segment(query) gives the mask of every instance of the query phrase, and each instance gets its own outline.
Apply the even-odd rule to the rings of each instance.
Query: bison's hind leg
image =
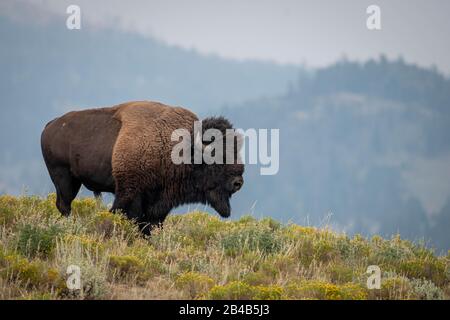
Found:
[[[69,169],[65,167],[57,167],[49,170],[51,178],[55,186],[57,195],[56,205],[58,209],[64,216],[69,216],[71,209],[71,204],[74,199],[80,190],[81,184],[79,180],[72,176]]]

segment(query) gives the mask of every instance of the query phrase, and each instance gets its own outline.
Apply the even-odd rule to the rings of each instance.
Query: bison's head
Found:
[[[229,121],[222,117],[216,118],[207,118],[202,121],[202,129],[204,134],[209,129],[215,129],[221,131],[223,135],[223,148],[221,152],[223,159],[222,163],[216,163],[208,164],[204,162],[200,165],[198,165],[196,171],[202,176],[200,185],[204,193],[205,201],[210,205],[223,217],[229,217],[231,213],[230,200],[231,196],[236,192],[240,190],[244,182],[243,178],[244,168],[243,164],[238,163],[240,149],[242,144],[242,136],[233,132],[230,138],[230,132],[233,128]],[[204,141],[205,135],[201,144],[202,152],[206,152],[208,147],[211,147],[213,141]],[[227,142],[233,141],[231,146],[227,147]],[[229,159],[233,159],[232,163],[226,159],[228,153]],[[215,156],[215,150],[211,153]]]
[[[205,191],[206,199],[207,203],[211,205],[221,216],[225,218],[230,216],[231,212],[230,201],[231,196],[236,192],[240,190],[243,184],[243,176],[244,166],[241,164],[231,165],[223,164],[225,165],[212,165],[216,167],[215,169],[209,171],[215,175],[211,175]],[[221,166],[221,168],[217,167]]]

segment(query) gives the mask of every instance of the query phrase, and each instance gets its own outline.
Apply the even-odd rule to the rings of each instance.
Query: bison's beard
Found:
[[[225,218],[229,217],[231,213],[230,200],[230,194],[224,191],[218,190],[207,191],[207,200],[210,205],[218,212],[221,217]]]

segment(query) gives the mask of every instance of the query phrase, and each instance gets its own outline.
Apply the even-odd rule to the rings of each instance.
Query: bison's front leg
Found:
[[[142,201],[138,191],[133,187],[126,184],[118,180],[116,183],[115,198],[112,206],[110,210],[112,212],[120,211],[125,214],[130,218],[135,218],[135,212],[130,212],[130,211],[135,211],[133,207],[136,207],[136,201],[140,202]]]
[[[151,221],[143,221],[139,223],[139,226],[142,233],[147,236],[150,236],[152,231],[156,228],[161,228],[162,230],[164,219],[155,219]]]
[[[152,230],[159,225],[163,221],[150,221],[146,218],[146,214],[147,210],[143,195],[139,194],[125,207],[121,207],[121,211],[126,215],[128,219],[133,220],[137,223],[139,228],[143,235],[150,236]],[[111,211],[113,211],[114,205]]]
[[[145,223],[143,222],[139,224],[139,226],[141,233],[145,236],[150,236],[152,231],[157,227],[153,225],[148,224],[150,223]]]
[[[120,211],[125,214],[127,214],[129,208],[132,202],[132,199],[127,198],[123,198],[119,196],[116,195],[112,206],[110,210],[110,212],[115,212]]]
[[[143,196],[142,194],[138,194],[133,200],[128,208],[126,212],[127,217],[131,220],[140,221],[142,216],[145,214],[145,209],[143,200]]]
[[[168,207],[167,204],[160,200],[158,200],[151,203],[146,204],[143,209],[145,210],[142,216],[141,215],[141,220],[139,224],[141,230],[144,235],[150,235],[152,231],[156,228],[163,228],[163,223],[165,219],[169,213],[171,208]]]

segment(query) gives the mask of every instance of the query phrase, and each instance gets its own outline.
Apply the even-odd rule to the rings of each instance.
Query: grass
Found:
[[[16,197],[0,195],[0,299],[358,299],[450,299],[450,253],[446,256],[438,256],[431,250],[421,245],[402,240],[398,235],[386,240],[378,236],[367,239],[358,235],[350,237],[325,228],[320,229],[292,224],[283,225],[269,218],[258,220],[248,216],[235,221],[224,221],[216,216],[200,212],[169,216],[163,229],[155,231],[151,238],[146,239],[141,236],[135,224],[119,214],[110,214],[104,205],[91,198],[74,200],[72,215],[68,218],[62,217],[55,207],[55,197],[52,193],[46,199],[30,196]],[[369,290],[366,285],[367,277],[366,270],[369,265],[378,265],[382,272],[381,289]],[[79,266],[81,273],[81,286],[79,290],[69,290],[66,283],[68,279],[67,268],[71,265]]]

